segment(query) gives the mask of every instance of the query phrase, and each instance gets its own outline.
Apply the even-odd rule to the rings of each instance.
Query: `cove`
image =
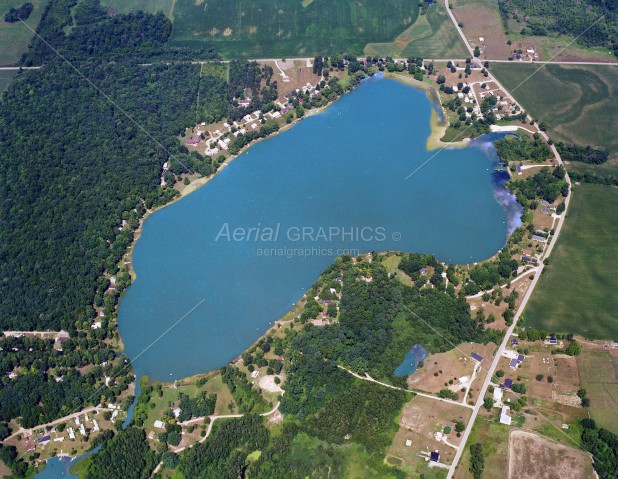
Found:
[[[148,374],[152,380],[168,381],[221,367],[245,350],[300,298],[327,265],[348,248],[352,253],[392,250],[432,253],[445,262],[466,264],[486,259],[503,247],[512,222],[496,197],[504,182],[496,178],[494,158],[482,142],[467,148],[427,151],[425,145],[430,132],[431,103],[424,92],[390,79],[371,79],[320,113],[307,118],[292,128],[249,148],[202,188],[148,217],[133,253],[133,264],[137,278],[120,301],[119,328],[126,352],[138,374]],[[413,176],[405,178],[424,164]]]

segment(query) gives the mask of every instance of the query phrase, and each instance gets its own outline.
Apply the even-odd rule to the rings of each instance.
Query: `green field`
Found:
[[[591,401],[590,414],[599,427],[603,427],[618,435],[618,416],[616,412],[618,408],[618,358],[610,355],[608,351],[597,350],[595,351],[587,351],[578,358],[578,364],[583,385],[586,390]]]
[[[442,2],[439,2],[431,5],[425,15],[420,15],[415,23],[400,34],[393,41],[382,43],[369,43],[365,49],[366,54],[374,56],[386,56],[401,57],[420,56],[424,58],[464,58],[469,55]]]
[[[5,71],[7,70],[3,71],[0,70],[0,94],[5,91],[8,87],[13,78],[19,73],[15,70]]]
[[[0,0],[0,66],[11,66],[19,63],[21,56],[26,50],[34,33],[27,26],[20,22],[14,23],[8,23],[4,22],[4,13],[11,8],[20,6],[27,2],[24,0]],[[33,4],[34,8],[32,13],[25,23],[34,30],[36,29],[46,4],[48,0],[28,0]],[[2,85],[2,80],[0,77],[0,88]]]
[[[550,259],[550,263],[539,282],[524,313],[526,325],[554,332],[575,333],[589,338],[604,339],[618,338],[618,269],[618,189],[610,186],[584,184],[575,187],[566,222]]]
[[[101,0],[101,5],[111,8],[114,12],[119,14],[128,13],[141,10],[150,13],[156,13],[160,11],[170,18],[172,18],[172,11],[174,4],[174,0]]]
[[[366,44],[371,41],[390,41],[414,22],[418,14],[418,2],[414,0],[388,0],[384,2],[376,2],[372,0],[317,0],[304,4],[299,0],[240,0],[232,2],[225,0],[176,0],[173,9],[173,26],[172,43],[191,47],[214,46],[218,52],[227,57],[245,57],[262,58],[294,56],[312,56],[316,54],[340,53],[361,54]],[[131,1],[136,6],[144,2]]]
[[[614,154],[618,154],[618,137],[615,133],[618,128],[618,117],[616,113],[618,106],[618,66],[576,66],[525,64],[498,63],[490,65],[492,72],[534,118],[547,123],[550,136],[555,140],[610,149]]]

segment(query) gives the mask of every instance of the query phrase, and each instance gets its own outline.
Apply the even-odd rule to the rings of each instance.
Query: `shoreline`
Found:
[[[394,80],[417,89],[425,91],[430,103],[441,110],[444,116],[444,121],[440,122],[437,111],[433,107],[430,119],[430,124],[431,132],[426,143],[426,150],[431,151],[447,148],[465,148],[469,146],[470,138],[465,138],[456,142],[445,142],[441,141],[445,134],[448,126],[448,122],[444,113],[442,106],[439,101],[439,94],[437,90],[433,85],[417,80],[410,76],[406,76],[398,73],[386,73],[385,78]]]
[[[201,188],[213,179],[234,160],[260,141],[268,139],[291,128],[306,118],[323,112],[346,94],[355,89],[343,93],[335,100],[321,107],[307,110],[303,117],[294,119],[291,123],[282,125],[279,130],[264,138],[259,138],[246,145],[235,155],[229,156],[220,166],[216,172],[207,177],[196,178],[169,202],[147,211],[142,218],[139,228],[134,232],[134,238],[125,255],[123,260],[133,282],[137,279],[132,257],[137,242],[141,236],[144,225],[150,215],[169,206]],[[461,141],[450,143],[440,141],[449,125],[445,122],[440,124],[438,111],[433,106],[442,107],[433,95],[440,97],[434,86],[399,74],[387,73],[384,78],[397,81],[416,89],[425,91],[432,106],[430,122],[431,132],[427,139],[426,148],[429,151],[447,148],[468,148],[471,140],[467,138]],[[276,328],[288,323],[293,323],[294,319],[283,319],[290,316],[290,313],[296,310],[305,298],[306,291],[294,304],[294,305],[273,322],[251,345],[236,356],[221,366],[237,362],[243,353],[254,345]],[[214,375],[221,368],[216,368],[178,379],[178,382],[190,381],[195,378]],[[117,318],[118,343],[120,351],[124,352],[124,345],[119,330],[119,322]],[[494,259],[504,246],[494,254],[478,263],[482,263]],[[152,383],[173,384],[173,382],[159,381],[152,381]],[[119,304],[124,294],[126,289],[120,297]]]

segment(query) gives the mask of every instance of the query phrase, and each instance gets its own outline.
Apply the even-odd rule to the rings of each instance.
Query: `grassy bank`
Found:
[[[618,286],[618,202],[618,188],[598,185],[582,185],[574,187],[572,200],[566,222],[550,261],[525,311],[525,325],[557,332],[572,332],[585,337],[603,339],[618,338],[618,298],[615,293]]]

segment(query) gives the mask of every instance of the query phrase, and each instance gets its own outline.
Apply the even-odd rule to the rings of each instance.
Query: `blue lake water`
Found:
[[[400,365],[394,371],[395,375],[400,377],[409,375],[416,371],[419,363],[427,356],[428,352],[422,345],[416,344],[406,355],[404,359]]]
[[[318,115],[307,118],[289,130],[252,146],[201,189],[149,217],[132,256],[137,278],[120,302],[119,329],[127,351],[137,372],[156,380],[172,380],[223,366],[249,346],[299,299],[326,266],[346,248],[363,252],[393,250],[431,253],[446,262],[471,263],[490,257],[500,249],[517,220],[517,208],[502,186],[504,173],[495,173],[496,157],[489,144],[493,137],[479,139],[469,148],[426,151],[425,144],[430,132],[431,105],[425,93],[395,81],[385,79],[368,81]],[[407,180],[407,176],[426,162],[424,166]]]

